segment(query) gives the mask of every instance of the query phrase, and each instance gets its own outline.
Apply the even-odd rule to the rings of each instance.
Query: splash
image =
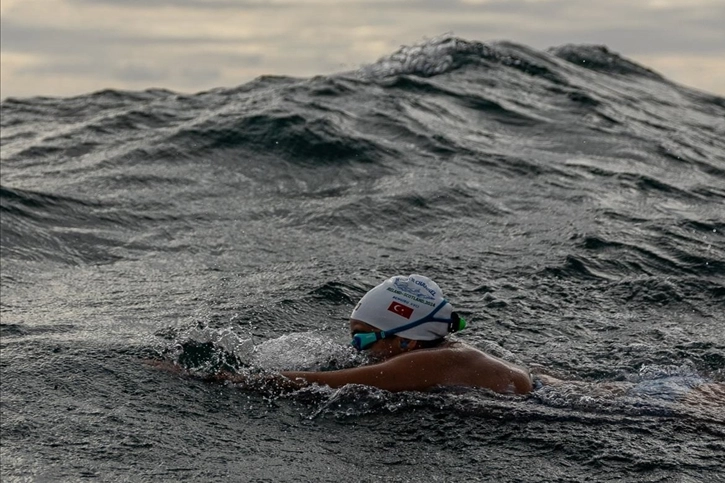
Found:
[[[627,376],[624,381],[566,381],[545,387],[535,392],[532,396],[547,406],[588,412],[653,415],[691,414],[692,401],[697,401],[704,388],[712,384],[706,378],[699,374],[691,363],[686,361],[680,365],[643,365],[637,373]]]
[[[231,328],[216,329],[209,327],[195,327],[177,337],[172,347],[162,351],[166,356],[184,368],[198,374],[210,374],[220,371],[238,372],[247,369],[269,371],[293,370],[298,371],[318,371],[339,369],[356,366],[369,362],[366,357],[349,346],[340,344],[322,335],[313,333],[291,333],[256,344],[251,336],[240,336]]]
[[[631,379],[636,384],[626,392],[628,396],[643,399],[653,399],[672,402],[685,400],[692,390],[706,383],[706,379],[699,375],[692,364],[687,361],[681,365],[643,365],[636,376]]]
[[[220,329],[215,329],[208,327],[195,327],[181,334],[172,346],[161,352],[166,356],[182,367],[195,373],[210,374],[222,371],[229,371],[234,372],[251,364],[254,351],[254,344],[252,338],[242,338],[230,328]]]
[[[340,369],[357,366],[368,361],[366,357],[349,346],[340,344],[318,334],[310,333],[291,333],[264,342],[256,347],[253,361],[254,365],[272,370],[320,371]]]
[[[490,47],[480,42],[472,42],[457,38],[449,34],[445,34],[410,46],[403,46],[392,54],[362,68],[358,73],[365,78],[381,78],[407,74],[428,77],[445,73],[457,68],[462,64],[464,56],[475,54],[479,56],[493,56],[494,52]]]

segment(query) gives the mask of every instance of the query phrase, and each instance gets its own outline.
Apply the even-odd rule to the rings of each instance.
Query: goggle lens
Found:
[[[457,332],[464,329],[467,325],[465,320],[454,313],[453,318],[449,319],[442,319],[436,318],[430,315],[412,323],[394,329],[381,332],[365,332],[355,334],[352,339],[351,345],[358,350],[365,350],[372,346],[376,341],[414,326],[430,321],[443,322],[448,323],[448,332]],[[449,302],[444,300],[433,312],[434,315],[443,305]]]
[[[369,332],[367,333],[359,333],[354,335],[351,344],[355,349],[360,350],[365,350],[374,344],[379,339],[376,332]]]

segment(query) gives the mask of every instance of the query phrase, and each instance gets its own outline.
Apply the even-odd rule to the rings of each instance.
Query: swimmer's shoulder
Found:
[[[462,354],[468,357],[481,358],[498,362],[509,365],[516,365],[505,360],[485,352],[480,349],[462,341],[452,340],[445,340],[442,344],[434,349],[443,349]]]
[[[462,341],[445,339],[438,345],[424,350],[453,350],[463,352],[473,351],[480,352],[478,349]]]
[[[465,385],[478,386],[491,388],[499,392],[517,393],[522,394],[529,393],[533,388],[532,380],[528,369],[484,352],[477,348],[463,342],[447,340],[435,348],[423,349],[431,359],[437,359],[441,366],[449,366],[454,365],[462,375]]]
[[[477,359],[484,359],[498,362],[502,364],[516,365],[487,353],[473,346],[461,341],[453,340],[445,340],[440,344],[431,348],[421,349],[424,351],[441,356],[448,354],[452,356]]]

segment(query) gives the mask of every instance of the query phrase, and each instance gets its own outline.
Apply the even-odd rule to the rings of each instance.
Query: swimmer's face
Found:
[[[364,350],[371,358],[378,360],[384,360],[407,351],[400,346],[401,338],[397,336],[393,335],[377,341]],[[359,320],[351,319],[349,323],[351,337],[358,333],[377,332],[381,330]]]

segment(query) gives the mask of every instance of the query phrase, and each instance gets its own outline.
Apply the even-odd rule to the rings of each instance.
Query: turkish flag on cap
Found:
[[[413,313],[414,309],[397,302],[393,301],[390,305],[387,310],[390,311],[407,319],[409,319]]]

